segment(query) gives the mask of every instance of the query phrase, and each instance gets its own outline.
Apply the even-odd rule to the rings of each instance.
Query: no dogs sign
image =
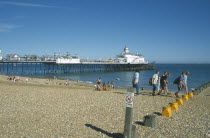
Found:
[[[134,108],[133,107],[134,93],[130,92],[127,92],[125,95],[125,106],[130,108]]]

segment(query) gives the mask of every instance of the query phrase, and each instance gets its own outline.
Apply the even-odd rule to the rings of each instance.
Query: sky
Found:
[[[73,57],[76,53],[80,58],[99,59],[107,59],[121,53],[126,45],[129,49],[131,53],[138,53],[143,55],[148,62],[156,61],[156,63],[210,63],[210,0],[0,0],[0,48],[4,57],[8,54],[18,54],[23,56],[26,54],[35,54],[40,56],[47,54],[53,56],[54,52],[64,54],[69,51]]]

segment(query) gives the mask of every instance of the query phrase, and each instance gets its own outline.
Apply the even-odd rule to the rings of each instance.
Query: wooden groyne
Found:
[[[57,64],[53,61],[3,61],[5,62],[0,62],[0,73],[2,74],[15,75],[20,75],[39,74],[48,74],[53,73],[51,74],[62,73],[82,72],[88,72],[107,71],[133,71],[137,69],[142,70],[152,70],[156,67],[154,65],[150,64],[125,64],[119,63],[99,62],[82,63],[68,64]]]
[[[206,89],[210,87],[210,81],[200,86],[194,90],[192,91],[194,95],[197,95],[201,93],[206,90]]]

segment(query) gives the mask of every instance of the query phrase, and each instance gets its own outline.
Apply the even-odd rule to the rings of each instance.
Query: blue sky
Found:
[[[47,53],[52,54],[55,52],[65,54],[68,50],[73,55],[77,54],[82,58],[86,58],[95,59],[99,58],[106,59],[110,57],[114,57],[122,51],[126,44],[132,53],[139,53],[145,56],[146,60],[151,61],[155,61],[158,63],[210,63],[210,0],[0,0],[0,47],[3,55],[15,53],[20,55],[31,54],[43,55]]]

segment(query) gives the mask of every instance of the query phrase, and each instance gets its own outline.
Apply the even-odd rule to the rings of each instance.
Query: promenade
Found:
[[[55,137],[62,138],[73,137],[71,138],[91,137],[95,138],[102,137],[121,137],[124,129],[125,110],[124,99],[126,90],[118,89],[112,89],[109,91],[95,91],[93,85],[84,83],[72,82],[70,87],[65,85],[64,86],[65,80],[52,80],[33,78],[28,78],[28,82],[26,82],[26,77],[21,77],[21,82],[10,82],[5,75],[0,77],[0,127],[1,132],[0,137],[11,137],[9,138],[24,137],[28,138],[35,137],[48,137],[53,138]],[[150,96],[150,92],[146,91],[140,96],[135,96],[134,101],[134,115],[133,122],[136,126],[138,137],[193,137],[195,138],[208,137],[208,128],[210,109],[210,88],[202,93],[192,98],[188,101],[184,101],[184,105],[180,106],[178,111],[173,111],[172,117],[170,118],[160,116],[162,111],[162,107],[167,106],[172,102],[176,101],[174,94],[167,96],[163,95],[159,96]],[[156,128],[146,127],[142,125],[143,119],[146,114],[156,114]]]

